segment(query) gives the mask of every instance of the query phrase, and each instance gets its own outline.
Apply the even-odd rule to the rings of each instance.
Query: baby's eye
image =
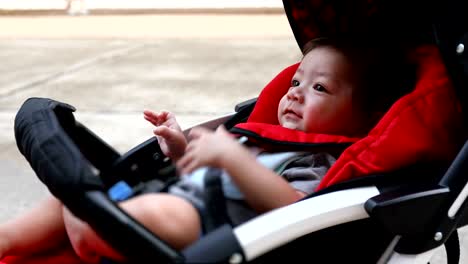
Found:
[[[323,85],[319,84],[314,84],[313,89],[320,92],[327,92],[327,90]]]
[[[295,80],[292,80],[291,85],[294,87],[296,87],[300,85],[299,81]]]

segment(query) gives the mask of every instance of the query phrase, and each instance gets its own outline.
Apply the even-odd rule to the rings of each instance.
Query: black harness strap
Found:
[[[222,189],[222,185],[221,176],[222,170],[217,168],[213,168],[208,170],[207,174],[205,176],[205,183],[206,191],[205,191],[207,208],[206,213],[210,216],[205,218],[204,225],[204,232],[207,233],[225,224],[230,224],[229,218],[227,214],[226,204],[224,194]]]

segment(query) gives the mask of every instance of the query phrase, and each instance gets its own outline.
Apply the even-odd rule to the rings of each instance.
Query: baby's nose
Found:
[[[302,90],[300,87],[293,87],[293,88],[289,90],[287,94],[287,98],[290,100],[298,101],[302,103],[303,99],[303,95]]]

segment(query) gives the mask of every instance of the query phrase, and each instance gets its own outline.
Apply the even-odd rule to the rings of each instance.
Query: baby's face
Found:
[[[361,132],[364,120],[360,107],[353,105],[353,92],[357,85],[357,79],[352,69],[352,62],[347,59],[342,53],[331,47],[323,46],[312,49],[304,58],[292,79],[290,88],[280,101],[278,109],[278,119],[280,124],[287,128],[299,130],[307,132],[353,136]]]

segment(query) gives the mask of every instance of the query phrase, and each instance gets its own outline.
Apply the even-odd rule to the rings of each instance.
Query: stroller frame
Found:
[[[265,214],[234,228],[228,225],[222,225],[182,251],[175,250],[150,232],[111,201],[102,186],[123,179],[148,180],[157,168],[166,167],[170,162],[164,158],[155,138],[149,139],[123,155],[119,154],[96,135],[74,119],[72,106],[48,99],[35,98],[27,101],[20,110],[15,121],[15,134],[20,150],[28,160],[38,176],[59,199],[77,216],[90,224],[104,239],[134,262],[145,263],[152,259],[171,263],[202,263],[225,262],[233,263],[262,262],[289,251],[293,244],[315,237],[316,232],[321,239],[336,228],[368,221],[385,228],[384,239],[375,249],[372,260],[366,259],[360,263],[427,263],[436,251],[445,244],[457,242],[457,229],[468,224],[468,142],[464,145],[450,167],[446,170],[435,184],[398,186],[392,181],[382,180],[378,177],[365,177],[327,188],[296,203]],[[437,14],[429,16],[436,44],[438,45],[460,99],[465,114],[468,110],[467,82],[468,78],[468,56],[459,48],[461,44],[468,44],[468,22],[461,12],[468,9],[462,1],[448,0],[443,4],[434,1],[433,8],[438,7]],[[246,118],[255,105],[255,99],[237,106],[236,113],[199,125],[213,129],[221,124],[230,127]],[[58,149],[59,157],[47,157],[44,142]],[[451,246],[448,263],[457,263],[460,255]],[[308,251],[312,246],[307,243],[293,246]],[[101,173],[102,179],[94,177],[95,168]],[[285,9],[289,9],[289,1],[284,0]],[[343,254],[343,260],[349,260],[348,255]],[[358,231],[353,236],[364,234]],[[289,18],[294,30],[294,23]],[[319,257],[313,260],[323,260]]]

